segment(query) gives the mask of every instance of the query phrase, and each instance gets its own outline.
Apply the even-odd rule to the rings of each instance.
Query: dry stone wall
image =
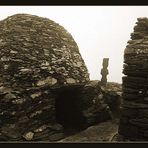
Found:
[[[84,62],[79,52],[78,46],[72,37],[63,27],[49,19],[27,14],[17,14],[0,21],[0,140],[12,141],[36,140],[40,141],[45,140],[55,140],[62,137],[62,126],[56,123],[55,114],[55,97],[51,90],[65,86],[82,85],[89,81],[89,75]]]
[[[131,140],[137,140],[139,141],[144,140],[148,140],[148,18],[138,18],[138,20],[135,27],[134,26],[134,31],[131,35],[131,40],[129,41],[124,53],[124,68],[123,72],[125,75],[123,78],[123,95],[122,116],[120,122],[119,130],[119,134],[120,134],[127,138]]]

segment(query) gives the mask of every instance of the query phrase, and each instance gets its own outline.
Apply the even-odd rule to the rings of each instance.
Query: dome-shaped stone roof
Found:
[[[63,137],[62,126],[57,123],[56,111],[57,109],[56,105],[58,93],[59,90],[71,88],[73,90],[82,86],[89,80],[89,75],[84,62],[79,52],[77,44],[69,33],[61,26],[49,19],[27,14],[17,14],[7,18],[7,19],[0,21],[0,107],[0,141],[5,140],[5,141],[36,140],[46,140],[51,141],[56,138]],[[73,93],[66,97],[71,101]],[[54,89],[59,87],[61,89]]]
[[[0,82],[4,83],[9,83],[10,86],[17,87],[21,85],[28,87],[41,87],[45,85],[52,86],[60,86],[72,84],[80,84],[89,81],[89,75],[87,69],[83,60],[79,52],[78,47],[76,43],[70,34],[61,26],[53,21],[49,19],[27,14],[16,14],[5,19],[0,22],[0,71],[1,69],[0,78],[1,78]]]

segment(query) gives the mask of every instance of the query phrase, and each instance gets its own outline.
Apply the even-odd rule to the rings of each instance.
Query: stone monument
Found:
[[[106,86],[107,82],[108,68],[107,70],[109,59],[110,58],[103,58],[103,63],[102,64],[103,68],[101,69],[101,73],[102,77],[101,80],[101,84],[102,86]]]

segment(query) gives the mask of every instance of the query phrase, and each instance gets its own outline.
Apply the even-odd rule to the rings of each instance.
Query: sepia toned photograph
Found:
[[[121,143],[148,142],[148,6],[0,6],[0,143],[16,142],[19,143],[35,143],[39,142],[48,143]]]

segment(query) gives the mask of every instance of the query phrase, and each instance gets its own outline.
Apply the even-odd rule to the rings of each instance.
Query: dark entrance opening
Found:
[[[57,122],[64,126],[64,132],[67,134],[74,133],[83,130],[86,126],[86,120],[82,113],[82,111],[79,105],[79,103],[81,100],[79,94],[80,94],[80,90],[76,88],[73,88],[69,89],[65,89],[59,93],[56,99],[56,105],[55,103],[56,113],[56,118]]]

